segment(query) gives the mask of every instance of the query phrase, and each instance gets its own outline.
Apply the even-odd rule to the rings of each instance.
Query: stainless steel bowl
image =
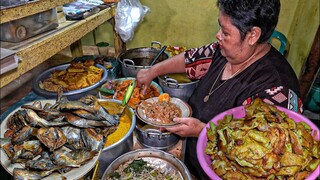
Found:
[[[132,151],[122,155],[113,161],[104,172],[102,179],[103,180],[107,179],[109,173],[116,171],[120,165],[125,163],[130,160],[141,158],[146,161],[160,167],[177,171],[180,177],[180,179],[186,180],[190,180],[192,179],[190,173],[185,165],[177,158],[173,155],[161,150],[153,149],[141,149],[133,151]]]
[[[70,65],[69,63],[50,68],[45,71],[38,76],[34,78],[32,83],[33,91],[40,96],[42,96],[49,99],[57,98],[57,93],[55,92],[46,91],[46,90],[40,88],[39,83],[40,81],[44,81],[46,79],[51,75],[53,71],[58,70],[62,70],[67,69]],[[79,99],[88,94],[97,95],[98,93],[98,87],[100,87],[107,79],[108,71],[104,66],[97,64],[96,65],[96,66],[103,69],[104,71],[103,75],[100,81],[95,84],[92,85],[82,89],[65,92],[64,91],[63,96],[65,96],[70,100],[75,100]]]

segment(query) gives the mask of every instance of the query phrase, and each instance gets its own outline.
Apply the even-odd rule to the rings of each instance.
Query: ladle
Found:
[[[166,50],[167,46],[166,45],[162,47],[160,51],[159,51],[155,57],[151,62],[149,65],[150,66],[151,66],[155,63],[162,53]]]

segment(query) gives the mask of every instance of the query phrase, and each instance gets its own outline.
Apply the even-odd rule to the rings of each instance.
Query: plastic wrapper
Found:
[[[150,8],[141,4],[139,0],[121,0],[118,4],[116,9],[115,22],[115,29],[116,31],[120,36],[123,41],[126,42],[132,39],[134,35],[134,31],[137,26],[143,19],[145,15],[149,12],[150,12]]]

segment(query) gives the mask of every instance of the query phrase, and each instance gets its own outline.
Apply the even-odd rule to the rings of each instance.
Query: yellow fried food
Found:
[[[57,70],[52,73],[49,78],[45,79],[43,82],[39,82],[39,85],[41,89],[52,92],[57,92],[58,88],[62,86],[64,91],[69,91],[81,89],[92,85],[96,83],[101,80],[103,73],[103,69],[102,69],[98,67],[94,66],[94,61],[92,60],[87,60],[82,63],[83,62],[71,62],[70,66],[67,69],[63,70]]]
[[[260,99],[255,99],[254,103],[245,107],[246,113],[245,118],[236,119],[231,115],[227,115],[215,125],[213,122],[210,122],[210,126],[207,130],[208,142],[205,150],[207,154],[211,156],[212,162],[212,170],[223,179],[293,179],[297,180],[306,178],[316,169],[320,162],[320,141],[316,139],[317,132],[312,130],[309,125],[303,122],[296,123],[293,119],[289,118],[287,114],[279,110],[274,106],[266,104]]]

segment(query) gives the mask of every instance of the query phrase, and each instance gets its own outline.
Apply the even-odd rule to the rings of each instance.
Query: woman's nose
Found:
[[[222,40],[221,31],[220,29],[216,35],[217,40],[220,41]]]

